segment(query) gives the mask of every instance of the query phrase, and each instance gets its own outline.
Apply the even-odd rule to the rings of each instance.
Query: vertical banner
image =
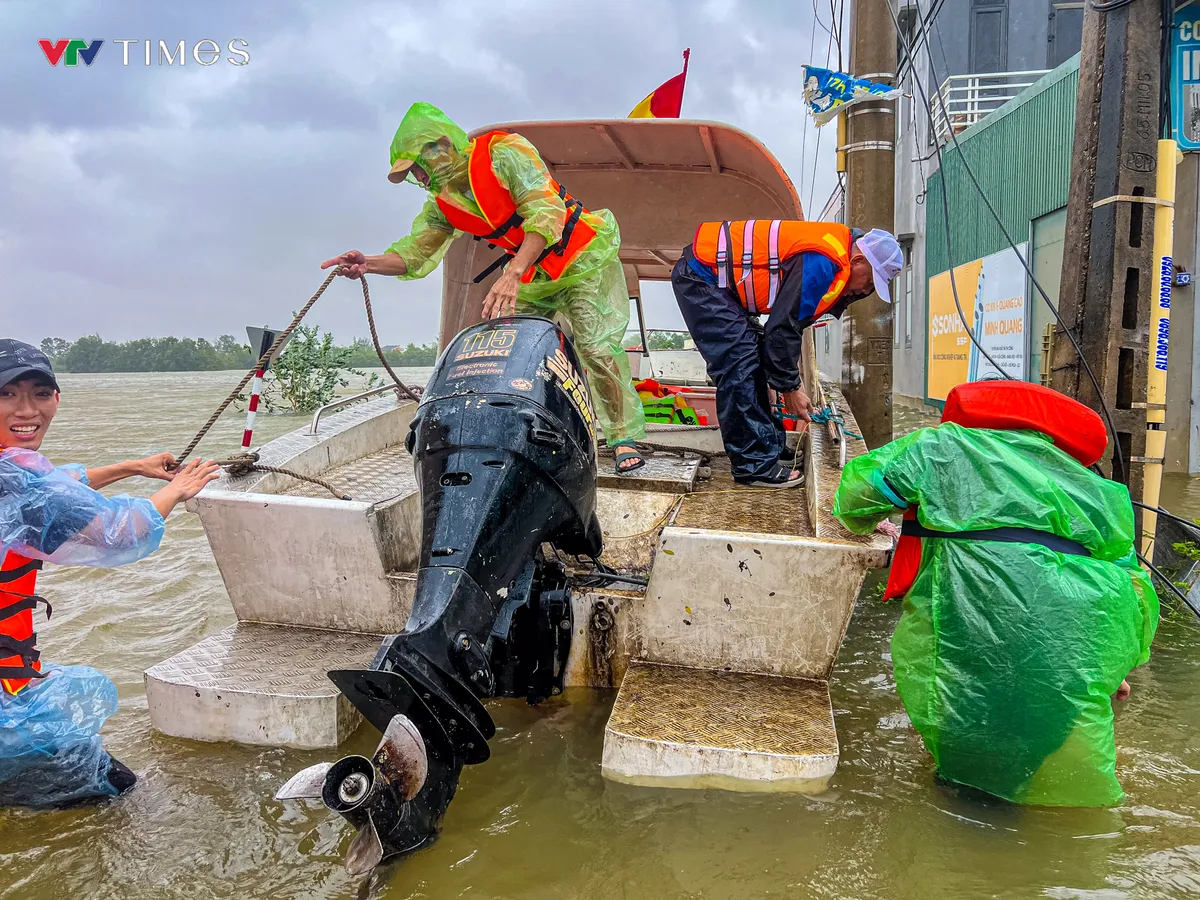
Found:
[[[927,399],[943,401],[953,387],[964,382],[1009,376],[1023,380],[1027,378],[1027,325],[1026,274],[1018,256],[1024,257],[1028,244],[1022,242],[1015,251],[1011,248],[954,268],[954,286],[948,270],[929,279],[928,301],[927,370]],[[967,328],[1002,369],[1003,374],[982,355],[968,334]],[[965,327],[956,307],[954,296],[955,286],[966,320]]]

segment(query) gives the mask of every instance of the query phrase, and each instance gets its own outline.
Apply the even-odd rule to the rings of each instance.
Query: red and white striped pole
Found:
[[[265,372],[265,366],[258,369],[252,382],[250,399],[247,412],[246,423],[242,441],[243,448],[249,449],[251,445],[253,429]]]
[[[251,395],[247,411],[246,423],[243,435],[242,444],[243,448],[249,449],[251,445],[254,424],[264,380],[265,374],[270,364],[270,360],[263,360],[256,372],[251,385]],[[247,327],[247,333],[252,347],[256,347],[257,356],[261,359],[275,342],[278,333],[265,326],[261,328]],[[276,349],[277,354],[283,347]]]

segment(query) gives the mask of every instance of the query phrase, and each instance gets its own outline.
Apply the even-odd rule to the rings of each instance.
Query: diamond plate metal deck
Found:
[[[648,575],[652,567],[660,534],[679,498],[679,493],[634,492],[600,489],[597,493],[597,515],[604,532],[604,547],[599,561],[620,572],[644,576]]]
[[[712,477],[702,488],[685,496],[673,523],[676,527],[800,537],[815,537],[809,519],[805,487],[776,489],[743,487],[733,482],[727,457],[718,457],[711,460]]]
[[[311,434],[309,424],[272,440],[259,449],[261,464],[284,467],[312,475],[320,475],[329,462],[321,450],[333,441],[341,441],[357,429],[396,411],[407,411],[402,421],[403,427],[393,428],[393,435],[386,443],[401,443],[407,419],[416,408],[416,404],[391,394],[365,401],[337,412],[323,419],[317,434]],[[224,471],[221,478],[214,482],[214,489],[235,491],[262,491],[264,481],[268,486],[284,482],[291,488],[292,480],[280,476],[257,472],[235,477]],[[318,496],[329,497],[328,493],[319,488]],[[266,492],[277,493],[277,489],[270,487]],[[316,458],[307,459],[315,450]]]
[[[380,503],[416,493],[418,489],[413,459],[403,446],[399,445],[372,454],[322,473],[321,477],[359,502]],[[301,481],[294,481],[284,493],[289,496],[323,498],[328,498],[330,493],[320,486]]]
[[[619,475],[614,470],[614,457],[607,455],[600,456],[597,462],[598,468],[597,487],[602,488],[659,492],[685,492],[693,489],[700,460],[694,457],[685,459],[672,454],[660,453],[646,456],[646,464],[635,471]]]
[[[714,786],[738,789],[819,790],[834,771],[839,751],[827,685],[820,681],[637,663],[630,663],[606,728],[603,764],[606,775],[643,783],[684,778],[684,786]]]
[[[190,739],[305,748],[337,747],[356,727],[362,719],[325,675],[332,668],[368,667],[380,643],[378,636],[241,622],[146,670],[145,679],[152,726],[166,734]]]

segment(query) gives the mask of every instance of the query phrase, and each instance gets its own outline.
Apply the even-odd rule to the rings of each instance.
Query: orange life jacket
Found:
[[[39,602],[46,605],[48,619],[51,611],[50,605],[35,594],[37,572],[42,566],[41,561],[31,559],[10,550],[0,564],[0,688],[14,695],[27,685],[31,679],[40,677],[41,667],[33,625],[33,612]]]
[[[742,304],[754,315],[768,313],[773,306],[780,286],[783,263],[800,253],[817,252],[829,259],[838,267],[834,280],[812,315],[813,321],[828,312],[841,296],[850,276],[851,233],[847,226],[835,223],[788,220],[744,220],[702,223],[697,230],[692,246],[692,253],[698,261],[715,269],[720,288],[735,286]]]
[[[1050,437],[1058,447],[1086,467],[1100,460],[1107,445],[1107,434],[1103,421],[1097,413],[1069,397],[1044,386],[1023,381],[1007,380],[963,383],[953,388],[947,396],[941,421],[955,423],[964,427],[1037,431]],[[922,537],[902,533],[895,549],[883,600],[904,596],[911,587],[920,567],[922,552]],[[916,522],[918,507],[914,504],[906,508],[903,519],[907,522]]]
[[[491,151],[494,144],[509,133],[497,129],[474,139],[468,162],[468,175],[472,195],[482,213],[482,217],[466,210],[440,195],[436,199],[439,208],[452,226],[505,251],[509,256],[513,256],[524,240],[523,219],[517,212],[517,205],[508,189],[498,179],[492,167]],[[595,236],[596,232],[584,217],[589,211],[556,181],[551,179],[552,186],[566,205],[568,216],[559,241],[547,247],[531,267],[522,276],[522,282],[530,283],[537,268],[556,280]],[[475,278],[477,283],[498,266],[498,262]]]

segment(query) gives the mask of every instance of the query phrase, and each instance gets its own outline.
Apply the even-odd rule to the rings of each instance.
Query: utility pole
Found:
[[[893,376],[893,307],[875,296],[849,306],[843,317],[843,353],[842,382],[845,395],[869,447],[875,448],[893,440],[892,390]],[[845,155],[847,179],[846,195],[847,225],[865,230],[876,228],[894,231],[894,200],[895,100],[863,102],[845,111],[847,140],[838,150]],[[857,77],[893,85],[897,64],[897,39],[887,0],[853,0],[851,7],[850,40],[850,72]]]
[[[1100,464],[1112,478],[1126,482],[1134,499],[1141,499],[1146,458],[1147,398],[1151,302],[1161,283],[1155,264],[1156,179],[1159,153],[1162,10],[1161,0],[1133,0],[1122,5],[1088,3],[1085,10],[1059,309],[1064,321],[1071,327],[1099,383],[1103,400],[1111,411],[1126,472],[1122,472],[1110,437],[1109,457]],[[1054,340],[1051,386],[1101,413],[1102,403],[1071,342],[1059,328]]]

